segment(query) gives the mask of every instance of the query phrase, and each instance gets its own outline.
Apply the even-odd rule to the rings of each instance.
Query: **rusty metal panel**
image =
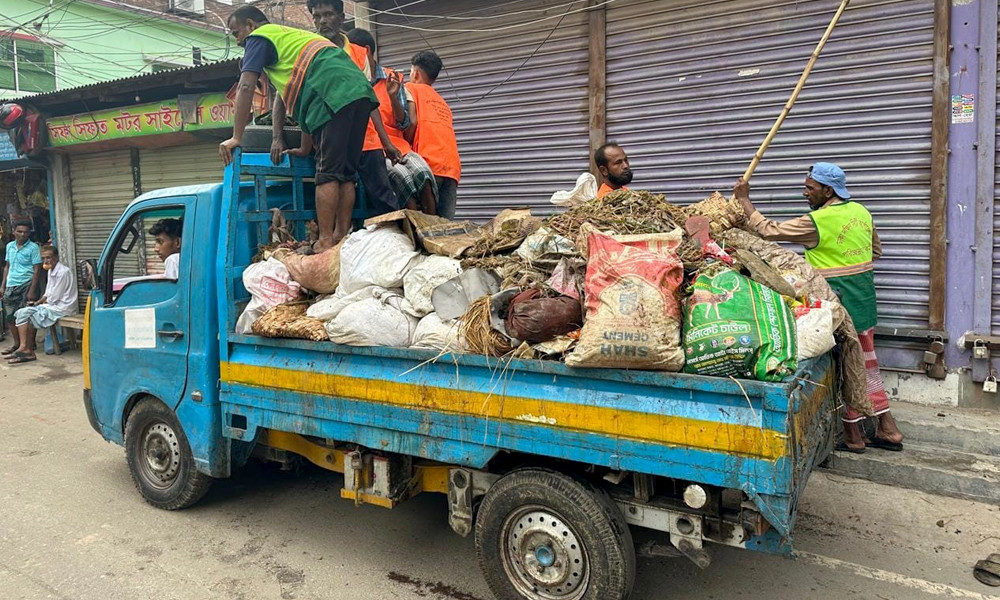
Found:
[[[587,14],[581,10],[585,4],[548,0],[518,0],[495,6],[469,0],[403,7],[402,13],[392,9],[392,3],[380,3],[372,14],[381,63],[408,74],[412,54],[432,47],[442,59],[445,67],[435,86],[452,108],[462,164],[462,176],[458,189],[457,217],[487,219],[506,207],[533,206],[543,215],[553,209],[548,200],[554,190],[572,188],[577,175],[589,169]],[[424,18],[422,14],[433,14],[451,18]],[[419,27],[433,31],[417,31],[406,27]],[[448,29],[478,30],[472,32]]]
[[[728,0],[698,4],[673,0],[620,0],[608,6],[608,138],[622,144],[630,154],[635,177],[632,186],[664,193],[672,200],[688,204],[716,190],[727,191],[742,173],[781,110],[837,6],[825,1]],[[838,163],[846,170],[851,194],[872,211],[885,251],[876,268],[880,324],[926,328],[928,321],[934,0],[855,0],[842,17],[802,93],[753,178],[753,198],[766,215],[780,219],[802,214],[807,208],[801,196],[802,182],[811,163],[822,160]]]

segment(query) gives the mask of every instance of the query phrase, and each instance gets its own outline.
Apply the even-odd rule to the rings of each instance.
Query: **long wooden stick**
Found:
[[[749,180],[780,127],[792,108],[805,84],[807,79],[825,44],[828,40],[841,16],[851,0],[842,0],[839,8],[835,14],[811,56],[796,86],[766,138],[758,149],[743,176],[743,180]]]

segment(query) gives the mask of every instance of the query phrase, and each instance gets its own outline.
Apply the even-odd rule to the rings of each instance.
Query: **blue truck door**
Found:
[[[190,276],[193,256],[199,245],[193,238],[195,197],[172,197],[137,203],[126,211],[107,246],[98,267],[102,286],[93,295],[90,319],[91,337],[91,366],[94,407],[99,419],[113,431],[121,432],[123,404],[138,394],[148,394],[158,398],[171,408],[175,408],[183,397],[187,378],[187,358],[190,341],[189,302],[191,285]],[[161,259],[157,253],[156,232],[162,229],[181,230],[179,258]],[[178,266],[176,279],[166,277],[165,270],[175,260]]]

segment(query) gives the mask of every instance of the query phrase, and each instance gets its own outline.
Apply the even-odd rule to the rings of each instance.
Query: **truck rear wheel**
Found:
[[[631,534],[620,510],[603,491],[567,475],[549,470],[532,468],[515,471],[504,476],[487,491],[478,512],[475,530],[475,539],[480,567],[491,589],[499,600],[624,600],[630,595],[635,578],[635,552]]]
[[[125,444],[126,456],[133,482],[143,497],[149,504],[165,510],[174,510],[188,507],[202,498],[212,484],[212,478],[198,471],[186,437],[174,413],[157,399],[148,398],[141,401],[130,414],[125,429]]]

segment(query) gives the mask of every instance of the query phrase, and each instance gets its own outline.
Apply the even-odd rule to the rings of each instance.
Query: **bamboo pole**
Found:
[[[748,181],[759,164],[763,156],[797,99],[813,67],[841,16],[851,0],[843,0],[811,56],[797,84],[779,116],[761,145],[756,152],[750,164],[744,174],[743,179]]]

